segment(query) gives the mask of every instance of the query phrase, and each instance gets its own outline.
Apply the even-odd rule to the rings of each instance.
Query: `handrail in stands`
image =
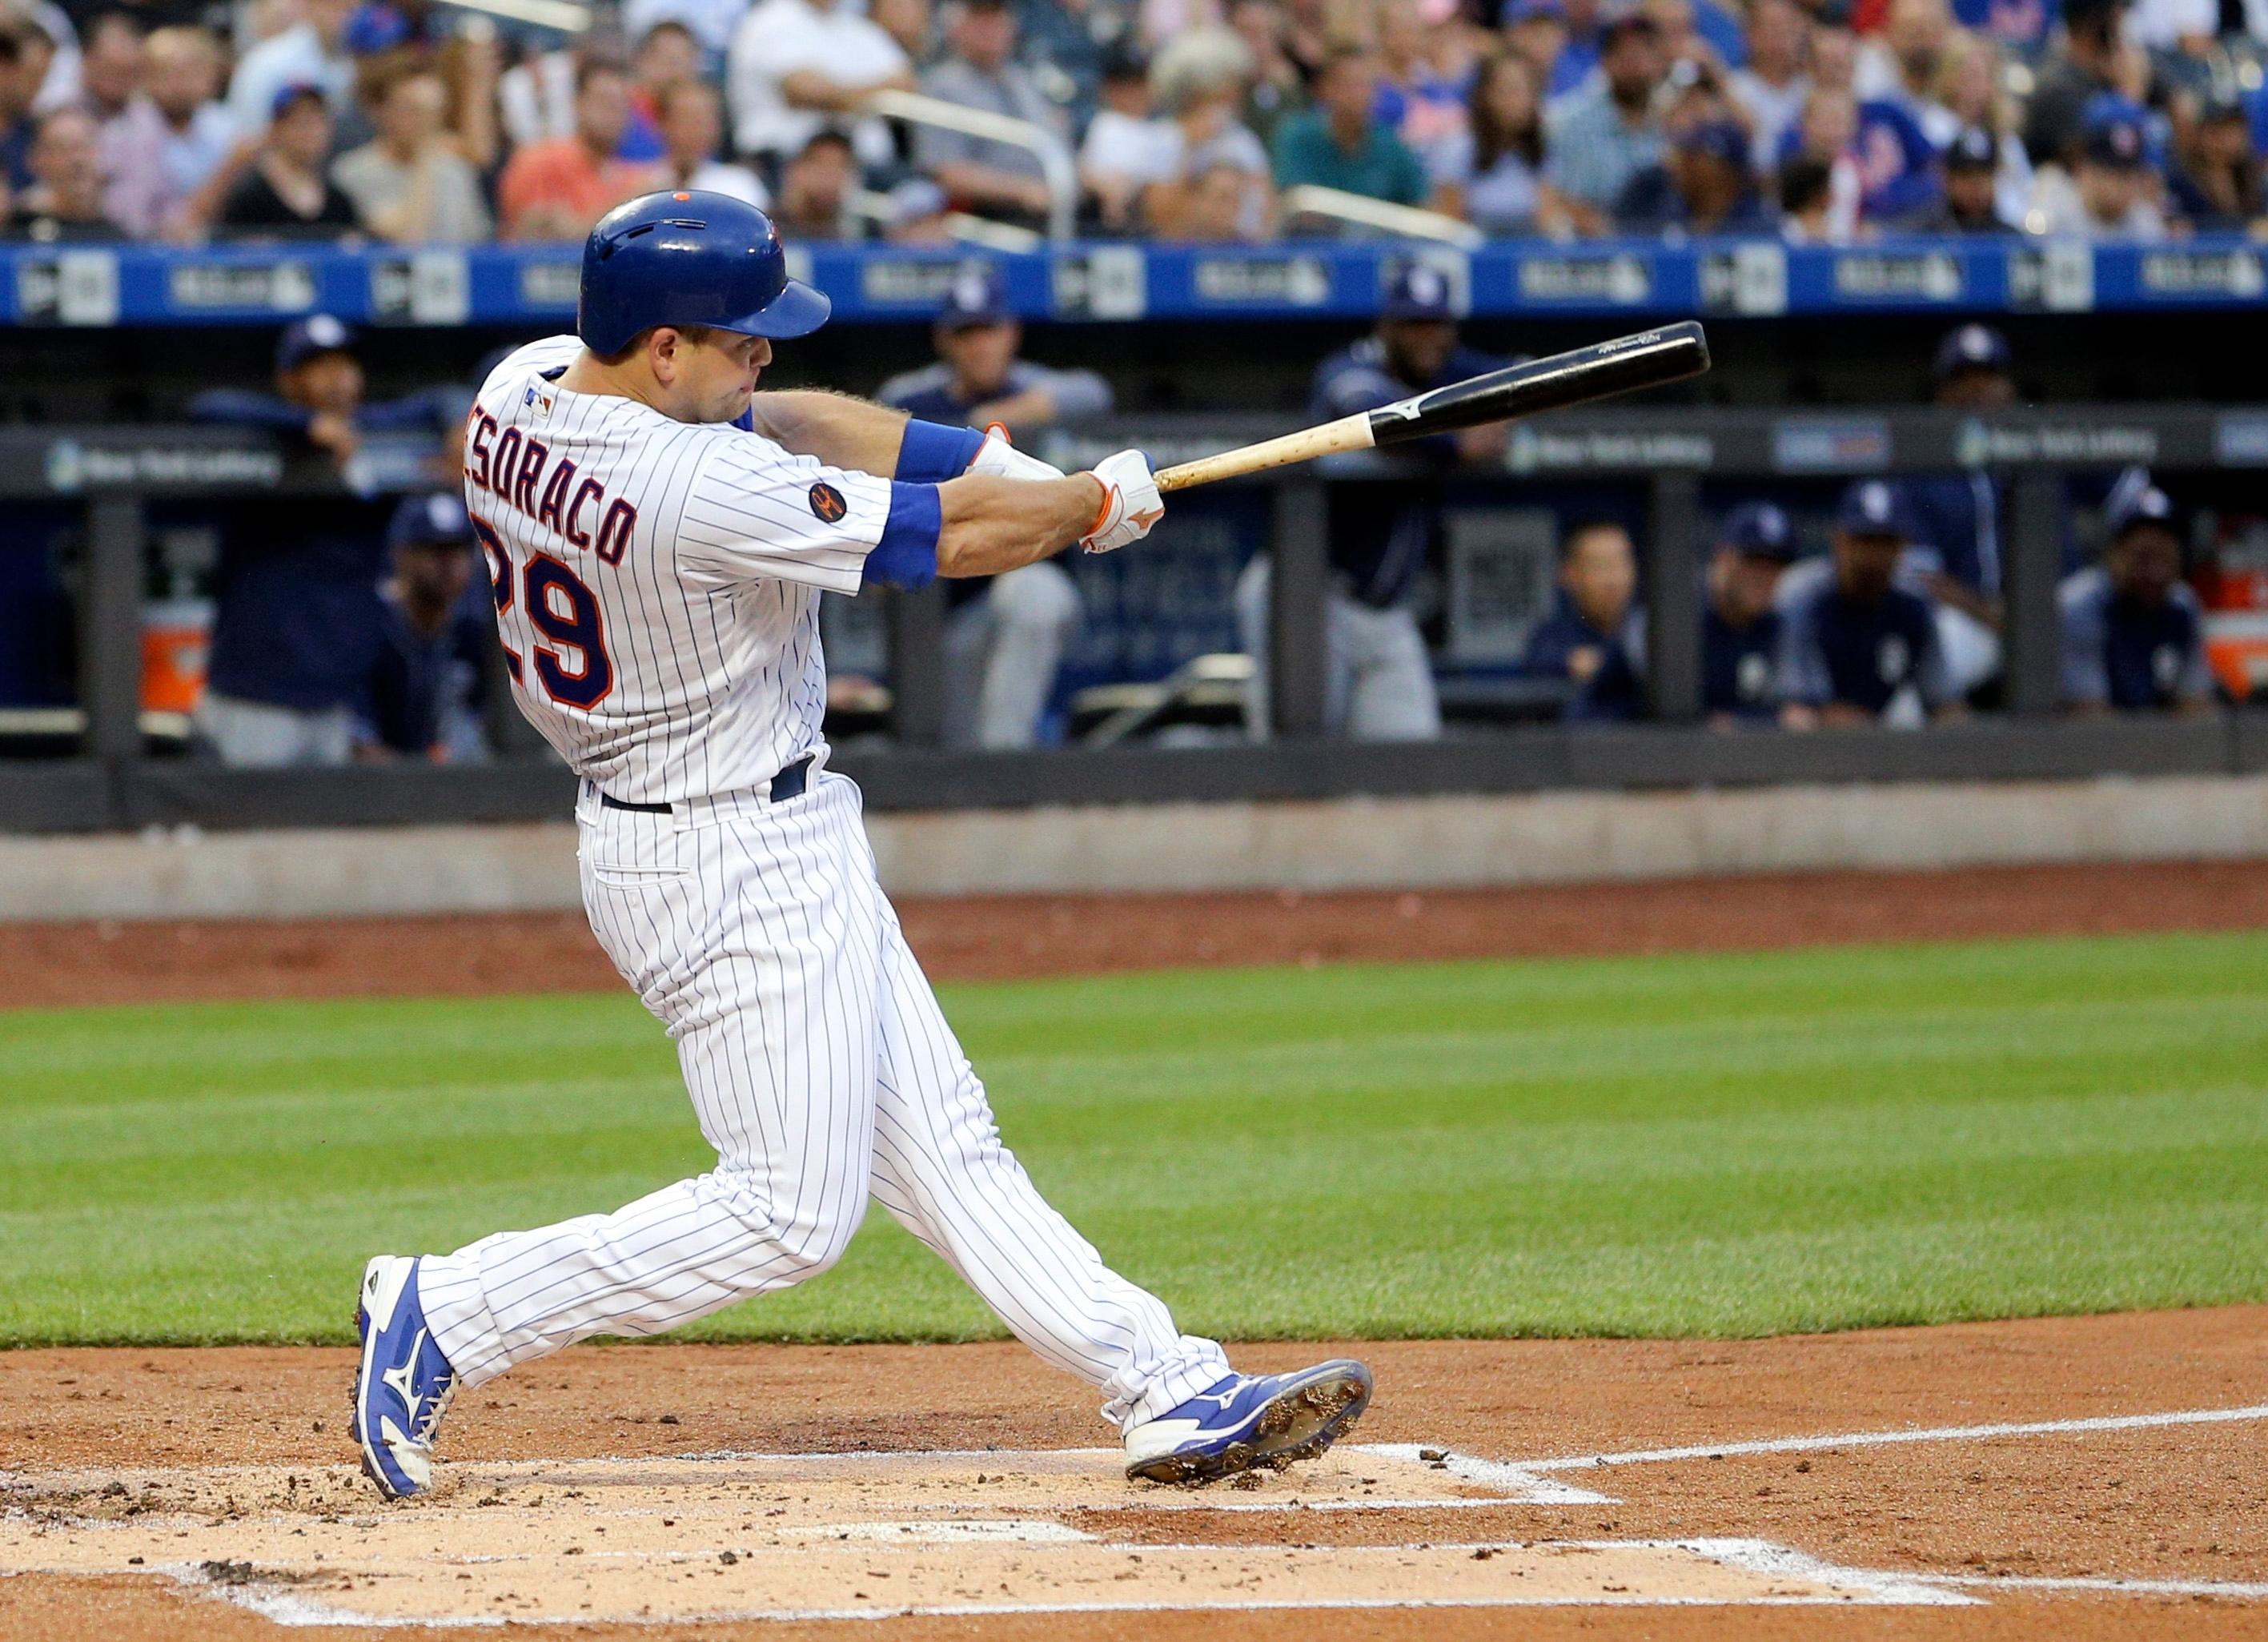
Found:
[[[1057,241],[1072,238],[1079,192],[1071,150],[1056,133],[1041,125],[916,92],[887,88],[870,94],[861,104],[865,112],[887,119],[953,131],[1025,150],[1037,158],[1049,196],[1048,238]]]

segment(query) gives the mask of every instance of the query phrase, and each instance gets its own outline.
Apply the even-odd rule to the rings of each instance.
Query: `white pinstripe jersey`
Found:
[[[888,518],[892,489],[887,479],[832,468],[730,424],[682,424],[630,398],[569,393],[551,381],[582,350],[568,335],[531,343],[509,355],[482,384],[468,423],[465,495],[488,564],[517,705],[576,772],[626,802],[666,802],[763,785],[784,766],[820,747],[826,684],[817,619],[820,590],[855,594]]]

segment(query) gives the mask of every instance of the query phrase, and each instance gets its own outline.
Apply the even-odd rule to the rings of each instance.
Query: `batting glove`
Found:
[[[995,423],[988,427],[985,438],[976,456],[970,460],[967,471],[1023,480],[1060,479],[1068,476],[1052,465],[1015,449],[1004,425]]]
[[[1081,539],[1082,547],[1093,554],[1109,551],[1145,537],[1165,511],[1147,457],[1138,451],[1128,450],[1113,454],[1090,471],[1104,490],[1104,502],[1094,524]]]

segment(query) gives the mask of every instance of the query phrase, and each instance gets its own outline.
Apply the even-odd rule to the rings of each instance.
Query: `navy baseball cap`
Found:
[[[333,352],[353,353],[357,344],[356,332],[342,321],[328,313],[317,313],[293,322],[284,330],[276,349],[276,370],[287,372],[320,355]]]
[[[1540,18],[1565,20],[1566,13],[1563,0],[1513,0],[1504,13],[1505,24],[1513,25]]]
[[[1970,126],[1963,129],[1955,135],[1945,151],[1943,162],[1948,172],[1997,171],[1999,164],[1998,143],[1991,133],[1979,127]]]
[[[1743,171],[1749,164],[1749,146],[1747,133],[1740,125],[1731,120],[1709,120],[1690,128],[1677,139],[1676,145],[1680,151],[1714,158]]]
[[[2117,169],[2137,169],[2147,164],[2146,140],[2142,117],[2124,99],[2105,98],[2089,110],[2085,121],[2083,155],[2092,164]]]
[[[1942,339],[1934,356],[1933,369],[1935,379],[1942,382],[1963,372],[1974,370],[2006,372],[2013,367],[2013,352],[2006,338],[1998,329],[1978,323],[1970,323],[1955,328]]]
[[[324,92],[320,86],[307,82],[291,82],[277,89],[270,99],[270,121],[279,119],[302,101],[312,100],[328,107]]]
[[[468,545],[473,540],[472,526],[462,499],[451,491],[438,490],[405,497],[397,506],[389,523],[387,540],[390,548],[415,545]]]
[[[1910,540],[1916,534],[1911,512],[1903,488],[1889,480],[1872,478],[1856,481],[1845,491],[1835,514],[1835,529],[1852,536],[1890,537]]]
[[[1748,556],[1786,563],[1797,556],[1796,538],[1785,510],[1770,502],[1756,502],[1742,504],[1727,514],[1719,531],[1719,542]]]
[[[1454,321],[1457,317],[1454,293],[1449,277],[1441,269],[1423,261],[1410,261],[1394,271],[1380,313],[1382,321]]]
[[[1012,317],[1007,304],[1005,284],[998,268],[988,262],[964,263],[955,273],[946,291],[937,322],[948,330],[1002,323]]]
[[[2145,526],[2154,526],[2172,531],[2176,528],[2176,514],[2174,505],[2166,492],[2154,485],[2140,489],[2113,509],[2109,520],[2110,534],[2114,539],[2124,535],[2132,529]]]

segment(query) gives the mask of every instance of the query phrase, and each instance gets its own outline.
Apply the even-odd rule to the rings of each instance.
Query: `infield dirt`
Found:
[[[443,1436],[446,1484],[431,1499],[386,1509],[355,1476],[342,1407],[351,1356],[332,1350],[31,1351],[0,1355],[0,1568],[70,1570],[0,1576],[0,1638],[283,1636],[275,1617],[421,1613],[489,1624],[552,1611],[571,1635],[637,1638],[1121,1638],[1203,1631],[1219,1642],[1285,1642],[1302,1636],[2005,1638],[2268,1636],[2268,1307],[1741,1342],[1535,1341],[1246,1346],[1241,1362],[1271,1368],[1348,1349],[1377,1366],[1381,1395],[1354,1441],[1317,1472],[1170,1499],[1118,1480],[1106,1456],[1065,1454],[1107,1440],[1087,1395],[1014,1347],[622,1346],[578,1350],[467,1395]],[[906,923],[932,972],[953,978],[1176,963],[1533,954],[2268,924],[2268,864],[1776,879],[1458,895],[914,904]],[[0,969],[13,1003],[372,993],[617,985],[577,919],[409,920],[335,926],[219,924],[0,930]],[[671,1614],[890,1606],[881,1578],[952,1593],[983,1574],[985,1607],[1140,1602],[1120,1610],[674,1624]],[[1235,1609],[1301,1584],[1321,1596],[1524,1601],[1525,1606]],[[2079,1421],[2109,1427],[1976,1432]],[[368,1635],[317,1622],[299,1635]]]

